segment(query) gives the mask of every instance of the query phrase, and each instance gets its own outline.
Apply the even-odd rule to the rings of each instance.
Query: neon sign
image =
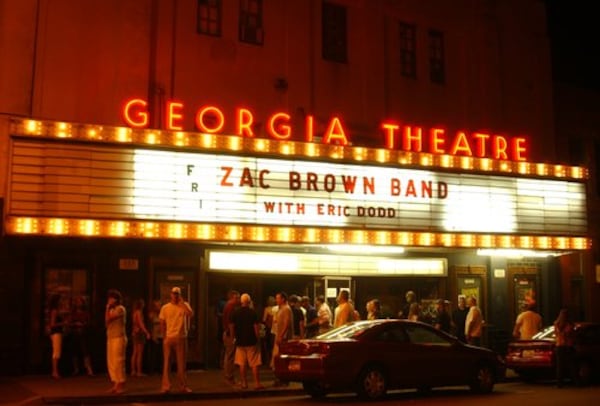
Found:
[[[469,132],[461,130],[453,132],[437,127],[427,128],[422,126],[401,124],[392,120],[385,120],[380,125],[383,135],[383,146],[388,149],[399,149],[407,151],[493,159],[499,160],[528,161],[528,150],[527,139],[522,136],[511,137],[482,131]],[[332,116],[327,123],[325,130],[318,142],[315,135],[315,120],[313,115],[306,115],[302,137],[305,142],[317,142],[346,146],[350,143],[350,136],[340,117]],[[204,133],[217,134],[223,132],[228,118],[220,107],[209,105],[205,105],[197,108],[193,113],[196,130]],[[150,114],[147,100],[135,98],[126,101],[122,109],[123,119],[131,128],[148,128],[150,121]],[[291,140],[295,130],[291,124],[292,118],[287,112],[278,111],[267,117],[265,129],[269,137],[281,141]],[[169,100],[165,102],[164,115],[165,129],[172,131],[184,131],[183,122],[187,114],[185,104],[179,101]],[[253,112],[247,108],[236,108],[233,118],[234,134],[243,137],[255,137],[254,127],[255,121]]]

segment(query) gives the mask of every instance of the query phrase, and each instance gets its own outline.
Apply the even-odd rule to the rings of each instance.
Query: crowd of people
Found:
[[[255,389],[259,390],[264,388],[260,381],[259,367],[266,364],[273,368],[273,361],[283,343],[293,339],[312,338],[352,321],[361,319],[361,314],[355,307],[347,290],[340,290],[333,311],[324,296],[317,296],[313,303],[308,296],[288,295],[282,291],[267,298],[261,317],[257,314],[250,294],[231,290],[218,313],[219,334],[223,347],[221,363],[226,383],[248,389],[247,370],[251,370]],[[193,310],[183,297],[180,287],[173,287],[170,292],[170,301],[164,304],[155,299],[145,314],[145,301],[139,298],[133,302],[129,340],[127,333],[127,311],[118,290],[108,290],[104,319],[106,334],[106,366],[112,385],[110,393],[123,393],[126,380],[127,341],[131,340],[130,374],[133,378],[143,376],[143,362],[147,358],[148,372],[162,372],[161,392],[166,393],[171,390],[170,374],[172,361],[176,362],[176,378],[180,392],[191,392],[186,379],[186,361],[187,337]],[[94,375],[90,354],[90,312],[84,297],[76,297],[66,306],[63,295],[50,296],[48,306],[48,332],[52,346],[52,377],[60,380],[59,364],[62,354],[63,342],[71,347],[73,375],[83,370],[90,376]],[[395,317],[429,323],[439,330],[455,335],[460,341],[480,346],[484,321],[476,298],[459,295],[456,308],[450,313],[450,302],[443,299],[436,300],[434,309],[422,309],[413,290],[405,294],[405,304]],[[571,334],[572,326],[565,311],[560,314],[555,323],[557,342],[557,378],[560,386],[568,368],[572,344]],[[531,339],[542,327],[542,318],[535,310],[535,303],[527,303],[515,321],[513,335],[514,339]],[[365,307],[365,319],[372,320],[392,317],[383,313],[381,300],[374,298],[367,301]],[[239,381],[235,381],[236,364],[239,370]],[[274,382],[279,386],[286,383]]]
[[[161,392],[166,393],[171,391],[170,373],[173,359],[177,368],[177,382],[180,391],[186,393],[191,392],[186,379],[187,337],[193,310],[189,304],[182,296],[181,288],[173,287],[170,292],[170,301],[164,304],[157,300],[153,301],[147,313],[145,311],[145,303],[143,299],[138,299],[133,302],[132,309],[130,337],[127,332],[127,312],[121,293],[117,290],[108,290],[104,315],[104,325],[106,333],[106,367],[112,385],[108,392],[119,395],[125,391],[127,348],[131,340],[130,376],[136,377],[146,376],[143,372],[144,359],[148,358],[149,372],[162,372]],[[89,309],[83,297],[74,297],[71,303],[66,303],[64,295],[54,294],[48,299],[48,333],[52,347],[51,363],[52,367],[51,376],[55,379],[61,379],[59,363],[63,354],[63,347],[68,344],[73,358],[72,374],[79,374],[80,366],[84,367],[87,374],[93,376],[90,348],[91,332],[90,325],[91,319]]]

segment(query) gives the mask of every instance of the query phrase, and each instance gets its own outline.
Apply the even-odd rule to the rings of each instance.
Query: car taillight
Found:
[[[537,355],[545,360],[550,361],[552,360],[553,356],[553,351],[550,349],[542,349],[544,350],[539,350],[537,353]]]
[[[330,351],[330,345],[326,343],[317,343],[315,350],[313,353],[324,354],[328,354]]]

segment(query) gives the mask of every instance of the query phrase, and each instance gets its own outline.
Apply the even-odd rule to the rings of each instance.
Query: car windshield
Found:
[[[533,336],[532,339],[539,340],[555,340],[554,327],[552,326],[548,326],[538,333]]]
[[[355,338],[361,335],[365,331],[380,323],[372,321],[355,321],[333,329],[316,337],[318,339],[328,339],[351,338]]]

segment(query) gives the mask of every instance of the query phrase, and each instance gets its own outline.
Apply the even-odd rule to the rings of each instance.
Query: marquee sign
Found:
[[[461,233],[468,232],[545,235],[586,235],[586,204],[584,183],[566,180],[446,172],[426,169],[410,169],[371,164],[321,162],[299,159],[279,159],[204,152],[180,152],[120,146],[98,145],[93,147],[66,143],[49,143],[14,140],[8,213],[13,216],[170,221],[210,224],[240,224],[284,226],[329,227],[339,229],[365,229]]]

